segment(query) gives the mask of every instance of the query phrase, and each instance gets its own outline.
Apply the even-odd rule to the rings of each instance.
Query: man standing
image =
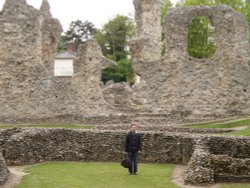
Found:
[[[128,156],[132,163],[131,167],[129,169],[129,174],[132,175],[132,174],[137,175],[138,171],[138,152],[141,152],[141,148],[142,144],[141,142],[140,135],[136,130],[136,126],[135,124],[131,124],[129,133],[127,134],[126,139],[125,150],[128,154]]]

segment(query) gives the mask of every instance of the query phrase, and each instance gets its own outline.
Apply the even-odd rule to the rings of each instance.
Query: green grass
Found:
[[[95,128],[95,126],[76,125],[72,124],[73,125],[69,124],[8,124],[10,125],[6,124],[8,125],[0,125],[0,129],[8,129],[17,127],[18,128],[62,128],[79,129],[88,129]]]
[[[250,118],[246,118],[248,119],[242,119],[236,120],[225,122],[226,121],[219,122],[205,123],[197,124],[187,125],[184,127],[197,128],[234,128],[243,126],[247,126],[249,127],[243,130],[237,131],[236,131],[224,134],[226,135],[243,136],[250,136]]]
[[[139,175],[128,175],[127,169],[121,167],[119,163],[86,163],[64,162],[55,162],[51,163],[47,163],[31,166],[26,169],[26,172],[30,175],[25,175],[20,184],[14,188],[167,188],[179,188],[175,185],[171,182],[171,177],[174,165],[156,164],[139,164]]]

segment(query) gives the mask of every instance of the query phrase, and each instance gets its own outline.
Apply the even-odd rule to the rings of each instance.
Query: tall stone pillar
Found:
[[[159,60],[161,56],[161,8],[163,4],[162,0],[134,0],[133,3],[134,3],[135,11],[135,16],[137,27],[137,38],[131,41],[130,42],[130,48],[132,52],[133,56],[135,62],[151,62]]]

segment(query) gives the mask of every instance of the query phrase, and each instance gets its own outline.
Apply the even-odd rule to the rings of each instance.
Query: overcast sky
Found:
[[[91,22],[98,28],[99,28],[109,20],[118,14],[132,17],[134,13],[133,0],[48,0],[51,8],[51,12],[54,18],[59,19],[64,29],[67,30],[71,21],[74,21],[78,19],[83,21],[87,20]],[[27,4],[34,6],[35,8],[39,8],[43,0],[26,0]],[[4,4],[5,0],[0,0],[0,8]],[[170,0],[174,3],[179,0]]]

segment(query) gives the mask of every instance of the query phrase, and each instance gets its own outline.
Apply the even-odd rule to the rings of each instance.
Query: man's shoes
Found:
[[[129,175],[132,175],[131,171],[130,173],[129,171]]]
[[[135,171],[134,175],[138,175],[137,171],[136,173]]]

